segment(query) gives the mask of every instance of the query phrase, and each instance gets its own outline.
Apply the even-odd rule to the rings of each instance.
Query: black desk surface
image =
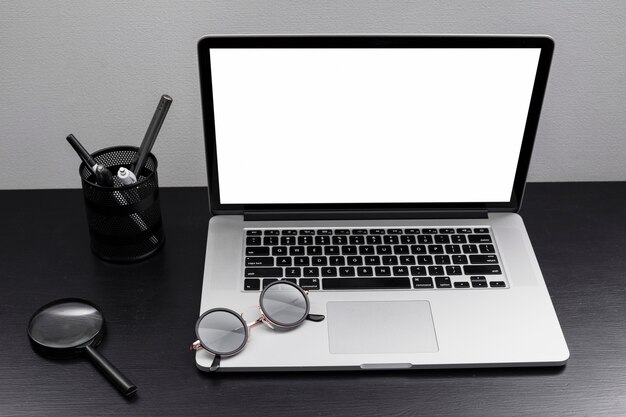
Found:
[[[139,265],[119,266],[103,263],[90,252],[81,190],[0,191],[0,415],[216,415],[292,416],[297,415],[333,416],[478,415],[626,415],[626,183],[529,184],[521,212],[531,238],[571,352],[567,366],[558,368],[522,368],[458,370],[227,374],[207,375],[197,370],[189,347],[199,309],[207,225],[205,188],[162,189],[161,197],[167,243],[161,253]],[[54,362],[41,358],[31,350],[26,333],[27,320],[37,307],[51,300],[71,296],[87,298],[102,306],[109,327],[100,350],[138,386],[138,395],[130,401],[121,397],[86,359]]]

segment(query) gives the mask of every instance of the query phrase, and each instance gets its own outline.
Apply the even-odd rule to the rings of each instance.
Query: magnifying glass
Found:
[[[104,332],[104,318],[99,308],[89,301],[76,298],[66,298],[53,301],[43,306],[34,313],[28,324],[28,335],[32,346],[35,351],[45,357],[53,359],[67,359],[86,354],[92,362],[109,380],[118,390],[121,394],[127,397],[133,395],[137,390],[136,386],[105,358],[94,349],[99,345],[103,338]]]

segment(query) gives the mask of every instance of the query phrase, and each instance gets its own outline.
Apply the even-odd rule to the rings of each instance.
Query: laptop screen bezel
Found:
[[[257,35],[253,36],[207,36],[198,41],[198,51],[202,107],[210,209],[212,214],[241,214],[248,211],[261,212],[294,212],[306,210],[322,213],[326,212],[359,211],[391,211],[484,210],[496,212],[515,212],[519,210],[524,190],[551,62],[554,46],[553,40],[549,36],[485,35],[410,35],[338,35],[318,36],[300,35],[270,36]],[[210,52],[211,48],[536,48],[540,49],[540,55],[510,199],[508,202],[402,203],[389,203],[251,204],[221,204],[220,197],[212,86]]]

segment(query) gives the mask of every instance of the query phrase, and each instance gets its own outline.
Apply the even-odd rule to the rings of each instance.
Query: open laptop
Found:
[[[264,287],[275,280],[288,280],[309,291],[310,312],[327,316],[322,323],[307,322],[288,332],[255,325],[243,352],[221,360],[221,371],[270,370],[370,369],[562,365],[568,360],[569,352],[522,219],[518,216],[553,50],[553,40],[544,36],[217,36],[200,39],[198,49],[211,216],[209,225],[200,313],[216,307],[232,308],[250,322],[259,318],[259,295]],[[210,368],[214,356],[201,348],[196,354],[197,366],[204,371]]]

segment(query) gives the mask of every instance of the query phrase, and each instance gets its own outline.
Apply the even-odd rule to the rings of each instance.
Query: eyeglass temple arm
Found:
[[[220,355],[216,355],[215,354],[214,359],[209,369],[209,372],[214,372],[219,370],[220,366],[221,357]]]

